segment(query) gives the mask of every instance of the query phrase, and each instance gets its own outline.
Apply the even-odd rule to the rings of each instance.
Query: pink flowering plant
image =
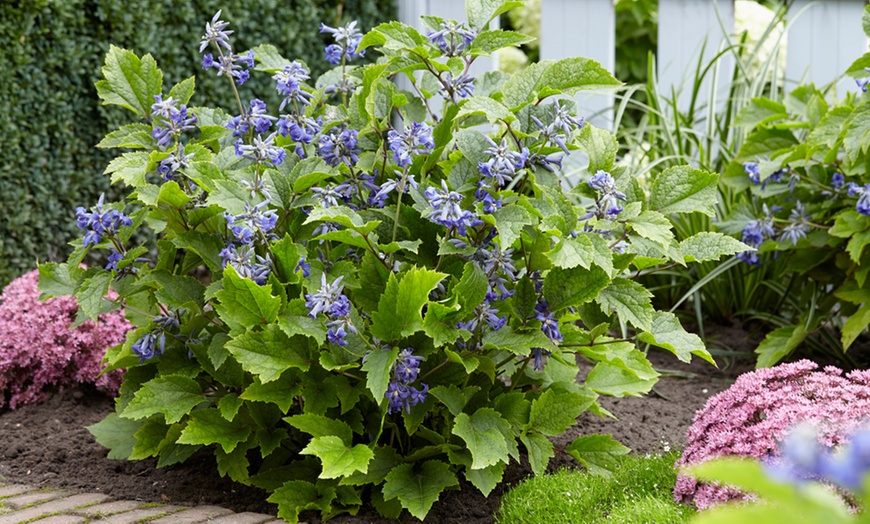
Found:
[[[677,466],[691,466],[717,458],[734,456],[762,460],[770,464],[778,464],[779,444],[785,440],[791,429],[800,424],[813,424],[819,430],[815,438],[821,446],[831,450],[846,441],[850,436],[870,419],[870,371],[853,371],[844,376],[841,370],[830,366],[819,372],[816,364],[807,360],[758,370],[741,375],[730,388],[709,399],[703,409],[699,411],[687,432],[687,445]],[[693,504],[702,509],[742,496],[740,492],[711,483],[701,482],[691,476],[679,475],[674,491],[675,501]]]
[[[101,375],[102,361],[107,349],[122,342],[130,325],[121,312],[115,311],[99,315],[96,321],[81,317],[75,300],[71,297],[59,297],[39,302],[40,293],[37,288],[38,272],[34,270],[18,278],[6,286],[0,296],[0,407],[13,409],[42,400],[48,392],[84,384],[91,384],[112,395],[116,394],[121,381],[121,370],[115,370]]]
[[[745,192],[747,197],[720,225],[721,232],[740,234],[741,241],[757,249],[741,253],[737,256],[749,265],[767,264],[775,257],[785,260],[784,273],[792,278],[787,287],[792,296],[800,296],[795,305],[776,312],[779,328],[770,333],[757,349],[759,367],[770,366],[785,358],[815,332],[827,329],[840,334],[838,352],[848,350],[870,324],[870,265],[866,248],[870,241],[870,174],[867,169],[870,140],[866,124],[870,110],[870,72],[870,52],[851,65],[845,74],[856,79],[853,91],[835,103],[829,102],[825,92],[812,85],[798,87],[781,102],[765,98],[754,99],[738,116],[737,123],[750,131],[737,155],[727,167],[723,181],[733,190]],[[869,6],[864,13],[864,31],[870,35],[870,10]]]
[[[228,25],[218,14],[208,23],[200,46],[206,71],[226,77],[232,111],[191,105],[196,80],[189,78],[164,91],[162,74],[151,57],[112,47],[97,88],[104,103],[124,107],[140,119],[108,135],[98,146],[128,149],[109,164],[107,173],[131,189],[127,201],[77,209],[76,217],[84,235],[67,262],[41,266],[41,288],[51,295],[74,294],[87,317],[121,308],[135,327],[123,343],[106,353],[108,369],[126,368],[116,412],[89,429],[118,458],[158,457],[158,467],[181,462],[203,447],[213,450],[220,474],[268,490],[282,517],[295,522],[302,510],[319,510],[324,517],[357,510],[364,501],[392,519],[405,511],[422,519],[443,491],[466,481],[486,495],[498,484],[508,463],[526,453],[535,474],[544,471],[555,452],[549,438],[563,433],[585,409],[604,414],[597,396],[646,394],[659,377],[636,342],[662,347],[687,362],[694,355],[713,361],[698,337],[685,332],[674,315],[655,310],[637,277],[666,265],[713,260],[748,248],[731,237],[705,232],[677,243],[667,216],[674,213],[712,213],[718,176],[683,165],[658,173],[646,195],[628,170],[615,166],[616,138],[575,115],[574,92],[620,85],[606,70],[585,57],[541,62],[512,77],[495,71],[473,78],[471,64],[497,49],[530,41],[526,35],[487,28],[491,19],[519,4],[511,1],[469,0],[466,23],[425,16],[426,34],[398,22],[383,23],[365,34],[354,24],[321,28],[333,41],[324,54],[336,68],[313,80],[305,64],[286,59],[270,44],[236,54]],[[606,435],[581,436],[566,449],[592,471],[603,471],[625,448]],[[244,90],[251,74],[270,75],[283,102],[273,108]],[[590,158],[589,176],[573,187],[560,171],[563,157],[582,152]],[[136,228],[150,228],[158,235],[156,256],[129,241]],[[78,263],[93,249],[109,253],[107,266],[81,270]],[[585,380],[578,380],[577,354],[596,364]],[[352,64],[361,53],[381,55],[373,65]],[[395,77],[406,78],[410,91],[397,88]],[[110,287],[118,296],[103,300]]]

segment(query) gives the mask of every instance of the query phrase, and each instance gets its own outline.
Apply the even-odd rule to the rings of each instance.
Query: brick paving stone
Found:
[[[58,498],[25,508],[18,511],[0,516],[0,524],[16,524],[43,516],[64,512],[80,506],[101,502],[109,497],[104,494],[92,494],[81,494]],[[76,521],[79,517],[73,515],[70,519]],[[48,492],[54,493],[67,494],[63,492]]]
[[[50,491],[41,491],[31,492],[6,498],[1,501],[2,505],[16,509],[33,504],[44,502],[68,495],[68,492],[56,490]]]
[[[185,508],[178,506],[156,506],[148,508],[142,508],[127,512],[108,516],[104,519],[96,519],[91,522],[99,523],[104,522],[107,524],[137,524],[140,520],[148,518],[153,518],[160,515],[177,512]]]
[[[209,521],[210,518],[231,514],[231,510],[215,506],[196,506],[173,514],[169,516],[151,521],[150,524],[195,524]]]
[[[232,514],[208,520],[208,524],[262,524],[275,521],[275,517],[271,515],[248,512],[242,512],[244,513]]]
[[[86,522],[87,518],[79,516],[69,515],[56,515],[54,516],[38,520],[33,524],[78,524]]]
[[[87,517],[104,516],[135,510],[145,503],[132,501],[112,501],[87,507],[74,509],[70,513]]]
[[[0,485],[0,498],[8,497],[24,493],[38,489],[38,488],[32,486],[13,484],[7,484],[5,485]]]

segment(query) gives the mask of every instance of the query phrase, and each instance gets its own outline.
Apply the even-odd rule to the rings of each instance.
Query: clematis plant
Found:
[[[469,0],[466,23],[424,16],[428,36],[400,22],[383,23],[360,37],[356,25],[322,29],[336,37],[325,55],[338,66],[312,82],[306,64],[286,59],[268,43],[235,55],[227,23],[218,15],[208,23],[201,45],[206,69],[227,77],[229,111],[191,103],[195,84],[193,76],[166,90],[153,58],[111,47],[97,88],[105,104],[124,106],[140,119],[108,135],[98,147],[127,149],[105,171],[131,190],[125,203],[102,204],[129,218],[102,238],[75,242],[69,261],[41,266],[41,287],[47,295],[75,294],[86,317],[121,308],[136,329],[106,355],[107,369],[127,369],[115,413],[90,428],[115,458],[157,457],[159,467],[181,462],[202,448],[213,450],[220,474],[267,490],[281,517],[294,523],[302,510],[319,510],[325,518],[369,504],[394,519],[404,511],[422,519],[444,490],[458,487],[461,479],[488,495],[500,481],[507,465],[525,452],[535,473],[543,472],[556,451],[548,438],[563,433],[585,409],[604,415],[597,396],[647,393],[659,377],[636,342],[662,347],[688,362],[694,354],[712,362],[699,337],[685,332],[673,314],[655,311],[637,277],[664,265],[716,259],[748,248],[724,234],[702,233],[677,244],[667,216],[672,213],[712,213],[718,176],[684,166],[658,173],[646,194],[630,172],[615,165],[616,141],[609,132],[586,125],[569,97],[579,91],[620,85],[605,69],[585,57],[541,62],[512,77],[494,71],[472,79],[469,68],[478,57],[530,40],[520,33],[487,29],[489,21],[518,2]],[[593,471],[605,471],[613,457],[628,450],[606,435],[580,436],[566,450]],[[284,101],[271,109],[241,82],[245,73],[270,75]],[[560,171],[566,154],[586,154],[594,177],[572,188]],[[119,257],[110,269],[78,267],[89,251],[115,248]],[[158,235],[156,255],[129,241],[136,228],[150,228]],[[363,52],[381,53],[375,63],[355,67],[348,62]],[[579,378],[578,355],[594,364],[585,379]],[[391,79],[407,77],[412,91],[401,90]],[[118,298],[103,299],[110,286]]]

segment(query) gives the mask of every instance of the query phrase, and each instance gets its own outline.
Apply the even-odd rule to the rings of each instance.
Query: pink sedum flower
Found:
[[[854,371],[844,376],[842,370],[831,365],[818,372],[818,365],[808,360],[795,362],[742,374],[730,388],[709,399],[704,408],[698,411],[687,433],[687,444],[682,457],[677,463],[678,467],[702,462],[718,457],[735,455],[771,461],[779,452],[779,445],[797,423],[806,422],[817,426],[820,445],[833,448],[844,442],[870,419],[870,370]],[[736,498],[747,498],[742,493],[679,475],[674,490],[674,497],[677,502],[692,503],[700,510]]]
[[[98,377],[103,367],[101,362],[106,350],[124,341],[125,335],[132,327],[119,311],[101,315],[97,324],[90,320],[72,330],[68,329],[75,320],[78,307],[73,297],[58,297],[39,303],[38,271],[34,270],[11,282],[0,295],[0,400],[0,408],[7,406],[12,409],[42,400],[49,391],[82,384],[92,384],[110,394],[116,394],[121,382],[122,370],[117,370]]]

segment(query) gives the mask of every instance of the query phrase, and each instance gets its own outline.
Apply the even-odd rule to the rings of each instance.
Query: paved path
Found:
[[[234,513],[228,509],[212,506],[189,507],[132,501],[114,501],[106,494],[84,493],[64,490],[40,488],[26,485],[0,483],[0,524],[71,524],[88,523],[111,524],[196,524],[200,523],[221,524],[279,524],[284,522],[272,515],[253,513]]]

